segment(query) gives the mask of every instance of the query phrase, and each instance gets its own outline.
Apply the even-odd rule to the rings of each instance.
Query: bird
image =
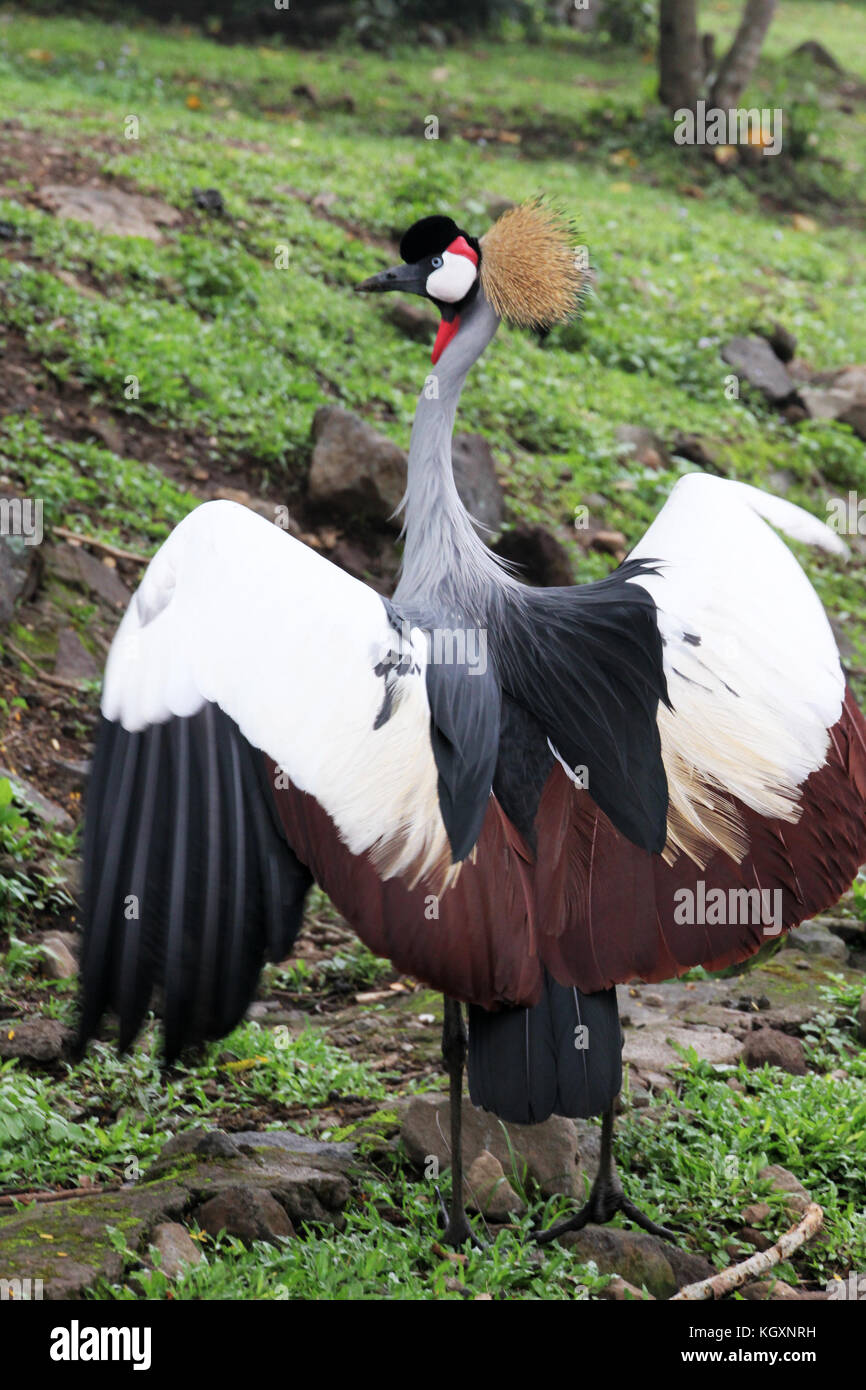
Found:
[[[537,1239],[622,1213],[644,1229],[669,1236],[626,1197],[613,1156],[613,1111],[622,1082],[622,1037],[615,986],[728,967],[839,899],[866,858],[866,722],[849,688],[826,612],[782,534],[839,556],[842,538],[809,512],[741,481],[695,471],[679,477],[644,536],[606,578],[567,587],[534,588],[492,552],[458,496],[451,463],[451,438],[463,382],[502,324],[544,332],[578,312],[586,280],[567,213],[544,196],[510,207],[479,239],[439,211],[412,223],[400,242],[400,261],[356,286],[361,292],[422,295],[440,312],[431,363],[417,402],[408,457],[401,571],[392,596],[384,597],[266,518],[230,500],[207,501],[188,513],[152,558],[108,652],[85,816],[83,938],[78,1037],[82,1049],[113,1010],[121,1049],[129,1049],[158,997],[167,1062],[190,1044],[224,1035],[244,1018],[265,960],[286,958],[299,932],[310,885],[319,885],[371,950],[444,995],[442,1053],[449,1084],[452,1186],[443,1239],[455,1246],[477,1239],[464,1209],[461,1115],[466,1068],[471,1102],[509,1122],[538,1124],[552,1115],[602,1116],[601,1164],[585,1204]]]

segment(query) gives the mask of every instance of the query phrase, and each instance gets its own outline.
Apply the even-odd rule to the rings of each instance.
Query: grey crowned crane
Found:
[[[501,566],[474,530],[451,476],[451,435],[463,381],[503,321],[542,328],[572,313],[581,290],[568,225],[553,209],[536,201],[505,213],[480,242],[442,215],[416,222],[401,240],[402,262],[358,287],[423,294],[441,310],[433,366],[417,405],[409,455],[402,573],[390,601],[249,510],[228,502],[206,503],[186,517],[152,559],[109,652],[87,809],[80,1043],[115,1009],[121,1049],[130,1046],[159,990],[168,1060],[188,1043],[225,1034],[245,1015],[265,958],[283,959],[296,939],[308,886],[318,882],[370,949],[446,995],[443,1052],[451,1084],[453,1194],[446,1239],[459,1244],[471,1234],[463,1209],[459,1119],[467,1039],[461,1002],[467,1004],[470,1098],[510,1122],[604,1114],[602,1163],[587,1205],[565,1225],[607,1219],[618,1209],[656,1230],[624,1197],[611,1154],[612,1107],[622,1081],[616,983],[669,978],[700,964],[717,971],[837,900],[866,858],[866,722],[849,693],[830,626],[815,592],[775,530],[838,552],[839,538],[802,509],[743,484],[694,473],[683,478],[629,558],[601,582],[534,590]]]

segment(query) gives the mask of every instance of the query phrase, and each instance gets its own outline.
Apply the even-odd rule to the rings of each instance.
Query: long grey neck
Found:
[[[401,576],[393,598],[404,606],[419,611],[447,609],[456,603],[465,611],[486,612],[491,589],[515,585],[477,534],[456,489],[453,475],[451,447],[457,406],[468,371],[494,336],[500,321],[480,291],[462,317],[459,330],[427,378],[416,409],[409,450],[404,529],[405,542]]]

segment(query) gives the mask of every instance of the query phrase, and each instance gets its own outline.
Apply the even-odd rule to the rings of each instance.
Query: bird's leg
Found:
[[[625,1196],[613,1156],[613,1135],[614,1111],[612,1105],[603,1115],[600,1161],[598,1169],[588,1200],[578,1212],[539,1233],[535,1238],[538,1243],[548,1243],[570,1231],[578,1231],[588,1224],[604,1224],[620,1211],[638,1226],[652,1234],[665,1239],[675,1239],[675,1232],[655,1223],[645,1215]]]
[[[462,1101],[463,1075],[467,1045],[467,1036],[460,1002],[445,996],[444,1001],[442,1044],[442,1056],[449,1079],[450,1135],[452,1187],[450,1210],[445,1213],[447,1220],[443,1241],[457,1249],[467,1240],[480,1244],[472,1231],[464,1206],[463,1189],[462,1127]]]

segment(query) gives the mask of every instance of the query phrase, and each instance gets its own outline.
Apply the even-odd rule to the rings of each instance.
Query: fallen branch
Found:
[[[90,536],[80,534],[60,526],[52,527],[54,533],[76,543],[101,550],[114,557],[144,565],[149,564],[149,557],[137,552],[124,549]]]
[[[13,643],[5,634],[2,639],[2,645],[20,660],[26,663],[31,669],[37,679],[47,684],[81,694],[87,694],[86,688],[77,682],[45,672],[35,662],[33,658]]]
[[[58,1191],[34,1191],[4,1194],[0,1196],[0,1206],[12,1206],[17,1203],[29,1204],[34,1202],[41,1203],[55,1202],[119,1189],[119,1184],[109,1186],[93,1184],[88,1186]]]
[[[682,1300],[693,1301],[722,1297],[784,1260],[819,1231],[823,1223],[824,1215],[822,1208],[813,1202],[808,1207],[801,1222],[782,1235],[776,1243],[767,1250],[756,1254],[740,1264],[731,1267],[708,1279],[683,1287],[670,1301]]]

